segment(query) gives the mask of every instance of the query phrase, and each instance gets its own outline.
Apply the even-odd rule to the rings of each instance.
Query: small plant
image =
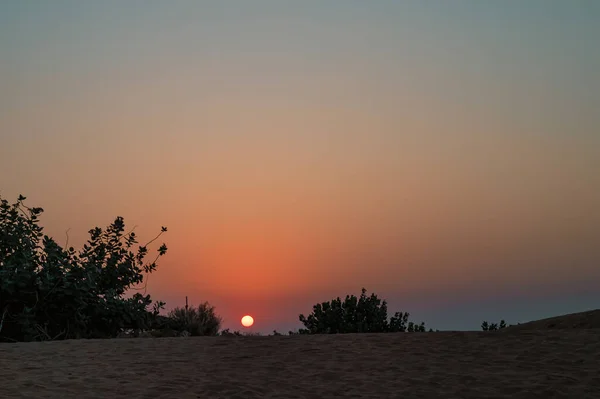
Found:
[[[220,336],[231,337],[238,336],[242,336],[242,334],[241,332],[237,330],[232,332],[229,328],[222,330],[219,334]]]
[[[246,336],[244,337],[257,336],[261,336],[262,334],[258,332],[241,332],[238,330],[233,331],[233,332],[228,328],[223,330],[219,333],[220,336],[229,337],[239,337]]]
[[[499,324],[495,323],[488,323],[487,321],[483,321],[481,325],[482,331],[497,331],[497,330],[506,328],[507,326],[506,322],[502,319]]]
[[[170,311],[167,317],[169,320],[168,327],[180,333],[186,331],[192,336],[213,336],[217,335],[222,323],[222,319],[215,313],[215,307],[205,301],[196,308],[192,307],[188,308],[176,308]]]

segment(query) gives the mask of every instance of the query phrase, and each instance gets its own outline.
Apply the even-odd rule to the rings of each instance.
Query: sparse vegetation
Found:
[[[229,337],[238,336],[242,336],[242,333],[238,330],[234,331],[230,331],[230,329],[228,328],[223,330],[218,334],[221,336]]]
[[[485,331],[497,331],[497,330],[506,328],[507,326],[506,322],[502,319],[499,324],[495,323],[488,323],[487,321],[483,321],[481,325],[482,330]]]
[[[232,332],[229,328],[222,330],[218,335],[226,337],[232,337],[253,336],[259,336],[263,335],[258,332],[241,332],[238,330],[236,330]]]

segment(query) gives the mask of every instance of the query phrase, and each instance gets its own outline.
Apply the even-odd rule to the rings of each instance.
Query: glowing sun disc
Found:
[[[245,315],[241,320],[241,324],[245,327],[249,327],[253,325],[254,323],[254,319],[249,315]]]

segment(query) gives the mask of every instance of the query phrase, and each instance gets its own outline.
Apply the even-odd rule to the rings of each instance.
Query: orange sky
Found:
[[[90,227],[108,225],[118,214],[143,237],[151,238],[164,224],[170,230],[164,238],[170,250],[149,282],[150,292],[171,307],[183,305],[186,294],[194,304],[208,299],[226,319],[226,326],[237,328],[244,313],[255,315],[257,329],[298,328],[297,313],[308,313],[313,303],[366,288],[389,298],[392,304],[442,328],[477,328],[481,314],[495,314],[487,304],[529,293],[531,301],[558,300],[597,288],[600,281],[600,186],[599,81],[600,62],[591,33],[598,29],[581,9],[555,5],[562,24],[553,24],[551,10],[523,8],[516,2],[505,10],[457,7],[450,12],[416,5],[331,8],[309,2],[297,7],[266,4],[254,10],[219,6],[169,5],[157,3],[70,5],[68,16],[59,10],[68,3],[58,2],[53,6],[0,5],[0,46],[8,61],[0,64],[0,189],[4,199],[26,194],[31,205],[44,207],[43,225],[60,242],[64,242],[64,231],[70,228],[71,243],[82,245]],[[458,327],[444,320],[445,307],[456,302],[456,309],[471,309]],[[530,316],[506,305],[501,316]],[[557,312],[555,305],[536,308],[536,314]],[[591,305],[583,300],[570,304],[575,310]]]

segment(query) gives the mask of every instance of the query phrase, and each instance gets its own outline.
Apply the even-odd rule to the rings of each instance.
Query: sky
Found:
[[[289,331],[302,327],[297,314],[309,314],[313,304],[366,289],[388,300],[390,311],[409,311],[412,318],[436,329],[477,330],[482,320],[519,322],[600,307],[600,50],[600,1],[507,0],[503,1],[280,0],[165,1],[145,0],[66,1],[0,0],[0,195],[12,202],[22,193],[30,206],[43,206],[42,225],[62,245],[69,228],[69,244],[81,248],[91,227],[109,225],[118,215],[144,239],[150,239],[165,225],[169,230],[163,239],[170,249],[148,281],[149,293],[173,307],[209,301],[224,319],[224,327],[239,329],[243,314],[255,316],[254,332]]]

